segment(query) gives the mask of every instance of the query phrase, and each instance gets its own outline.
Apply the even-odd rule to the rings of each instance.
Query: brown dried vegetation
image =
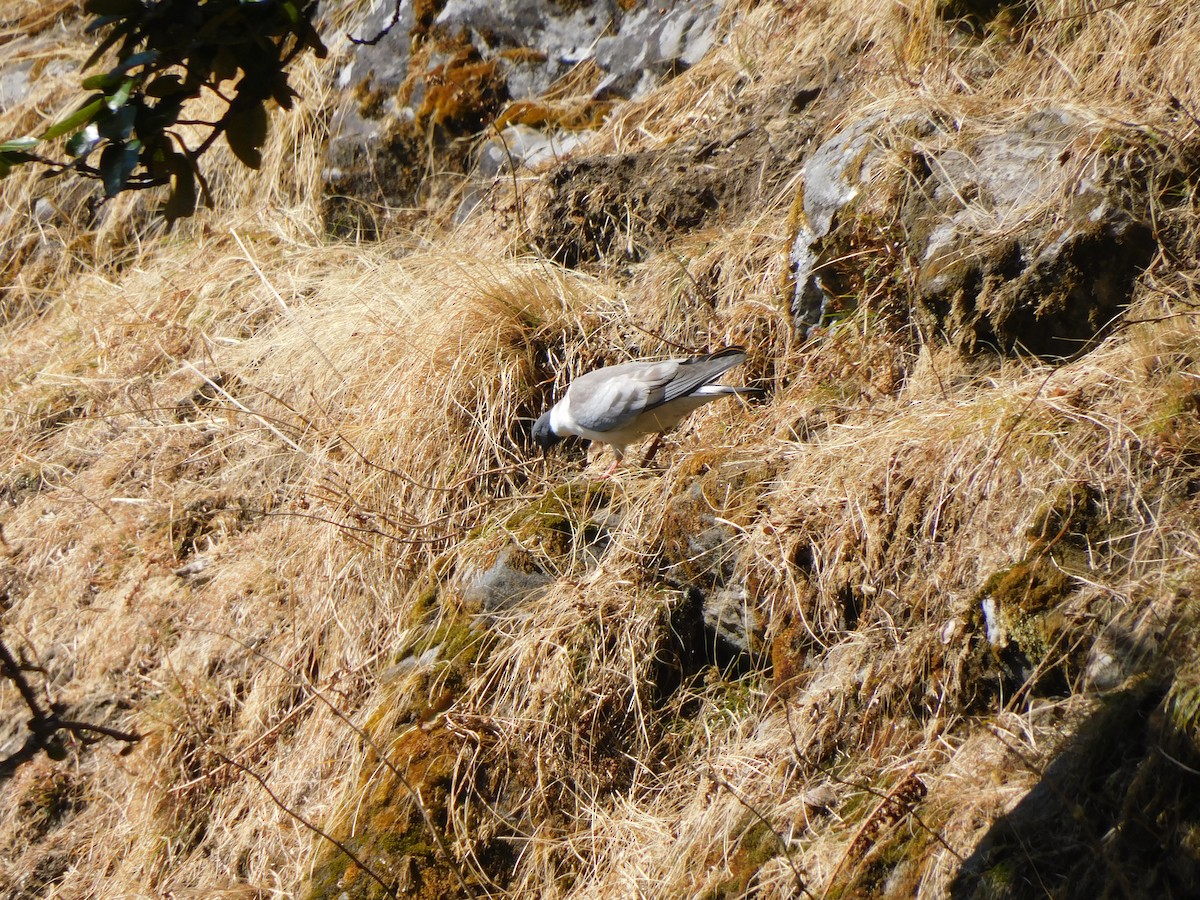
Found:
[[[217,207],[163,235],[145,195],[99,207],[78,187],[16,171],[3,185],[0,341],[0,626],[46,690],[76,715],[146,735],[128,756],[105,742],[30,764],[0,786],[0,896],[180,896],[902,897],[1185,896],[1200,876],[1200,680],[1195,636],[1200,552],[1196,171],[1200,11],[1187,4],[871,3],[731,3],[725,43],[640,103],[616,106],[591,145],[563,169],[502,182],[474,217],[447,234],[447,208],[418,210],[422,230],[354,246],[322,233],[320,141],[336,58],[308,72],[303,107],[274,119],[261,174],[216,166]],[[839,316],[803,342],[788,322],[787,255],[805,148],[878,109],[933,111],[972,139],[1046,107],[1069,108],[1098,138],[1076,152],[1123,166],[1157,248],[1108,336],[1068,362],[959,352],[911,314],[919,263],[898,251],[897,220],[866,202],[843,233],[853,254],[836,267]],[[765,402],[708,406],[674,435],[652,471],[628,467],[605,485],[577,446],[543,460],[529,453],[528,423],[574,374],[611,361],[736,342],[751,348],[739,376],[770,391]],[[27,107],[65,111],[85,45],[72,18],[48,27],[43,4],[4,3],[6,65],[39,64]],[[554,205],[578,172],[665,158],[692,162],[617,183],[593,211]],[[544,589],[489,609],[468,601],[472,580],[502,559],[548,577]],[[672,217],[646,203],[704,183],[722,186],[695,216]],[[21,739],[21,703],[0,684],[0,747]],[[765,167],[754,173],[729,139],[751,127]],[[31,129],[26,106],[0,112],[5,134]],[[1033,203],[1029,220],[1059,215],[1067,197]],[[558,259],[589,262],[586,274],[535,254],[558,246]],[[350,3],[330,30],[351,31]]]

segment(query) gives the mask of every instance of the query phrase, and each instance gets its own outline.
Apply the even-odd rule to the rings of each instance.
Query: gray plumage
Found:
[[[761,393],[756,389],[713,384],[722,374],[745,360],[746,354],[741,347],[729,347],[712,354],[659,361],[633,362],[603,368],[581,375],[571,383],[563,397],[534,424],[533,437],[545,449],[570,434],[610,444],[619,462],[627,445],[646,434],[663,432],[674,427],[688,414],[705,403],[734,394]]]

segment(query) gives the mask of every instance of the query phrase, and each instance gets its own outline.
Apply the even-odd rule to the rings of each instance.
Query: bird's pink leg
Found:
[[[615,454],[614,459],[611,465],[601,477],[601,480],[605,480],[611,478],[616,471],[623,458],[621,454]]]

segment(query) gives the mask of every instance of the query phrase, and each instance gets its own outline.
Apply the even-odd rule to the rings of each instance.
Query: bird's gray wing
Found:
[[[728,347],[716,353],[687,359],[674,361],[677,365],[675,373],[664,387],[662,397],[646,408],[652,408],[692,394],[701,387],[715,380],[726,371],[741,363],[746,357],[746,352],[741,347]]]
[[[569,387],[567,396],[569,412],[574,421],[585,428],[598,432],[611,431],[631,422],[645,411],[661,404],[681,365],[681,360],[667,360],[659,362],[635,362],[599,369],[576,378]]]

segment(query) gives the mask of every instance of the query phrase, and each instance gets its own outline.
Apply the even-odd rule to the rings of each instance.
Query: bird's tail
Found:
[[[766,395],[766,390],[757,387],[735,386],[720,384],[707,384],[693,392],[693,396],[717,396],[736,395],[748,397],[758,397]]]

